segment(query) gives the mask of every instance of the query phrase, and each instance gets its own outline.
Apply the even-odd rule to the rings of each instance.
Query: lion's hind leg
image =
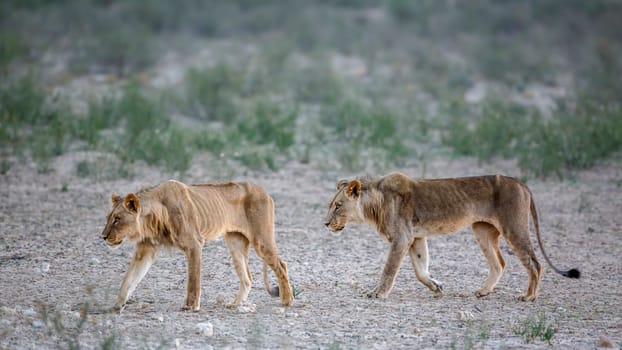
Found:
[[[279,257],[275,242],[253,242],[256,252],[263,260],[274,272],[278,281],[279,287],[279,297],[280,295],[282,305],[287,306],[291,305],[293,301],[293,292],[289,282],[287,264]]]
[[[414,242],[409,249],[409,253],[413,267],[415,271],[417,279],[430,289],[437,296],[442,296],[442,287],[441,283],[431,278],[428,270],[429,262],[429,256],[426,236],[421,238],[415,238]]]
[[[239,290],[235,297],[226,306],[231,308],[236,307],[245,301],[246,301],[251,288],[251,283],[252,279],[248,265],[249,240],[243,235],[237,232],[230,232],[225,235],[225,240],[231,255],[236,273],[240,281]]]
[[[491,293],[501,277],[505,267],[505,262],[501,254],[499,247],[499,240],[500,232],[491,224],[483,222],[477,222],[472,225],[473,231],[481,249],[488,262],[489,268],[487,279],[485,281],[483,286],[474,293],[478,297],[482,297]]]
[[[538,286],[541,278],[542,268],[537,259],[529,237],[529,231],[528,224],[523,225],[514,225],[516,226],[503,232],[504,237],[510,246],[526,269],[528,274],[529,280],[527,291],[519,296],[517,300],[524,301],[534,301],[537,297]]]

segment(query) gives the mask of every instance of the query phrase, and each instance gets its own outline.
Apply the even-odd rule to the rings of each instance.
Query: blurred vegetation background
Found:
[[[197,154],[209,154],[221,167],[275,170],[290,160],[314,164],[321,168],[335,166],[352,171],[379,170],[409,162],[425,162],[435,157],[473,156],[485,161],[497,157],[516,160],[526,176],[565,176],[605,158],[619,161],[622,138],[622,1],[610,0],[316,0],[213,1],[205,0],[5,0],[0,3],[0,173],[6,173],[20,159],[35,159],[41,172],[49,171],[52,158],[68,152],[85,151],[95,155],[76,164],[77,175],[102,177],[131,176],[133,164],[143,161],[183,175]]]

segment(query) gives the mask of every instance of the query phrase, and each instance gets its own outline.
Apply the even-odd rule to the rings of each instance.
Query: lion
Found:
[[[101,236],[110,246],[117,247],[125,240],[136,242],[136,250],[123,281],[116,301],[111,311],[119,313],[123,310],[128,299],[155,260],[157,251],[163,246],[176,247],[185,253],[188,262],[186,298],[182,310],[199,311],[201,291],[201,268],[202,248],[205,243],[223,235],[232,258],[234,267],[240,282],[237,294],[226,306],[235,307],[247,299],[251,286],[251,276],[248,265],[249,242],[264,261],[263,271],[265,287],[272,296],[280,296],[282,305],[291,306],[293,299],[286,263],[279,257],[274,234],[274,201],[260,186],[250,183],[215,183],[188,185],[171,179],[157,186],[122,196],[112,193],[111,199],[112,207]],[[271,267],[278,280],[278,287],[270,288],[267,275],[267,264]]]
[[[417,279],[438,296],[442,295],[442,284],[431,277],[428,269],[429,259],[427,241],[428,236],[455,232],[467,226],[471,227],[489,266],[488,275],[482,287],[475,292],[476,297],[483,297],[492,293],[506,266],[499,247],[499,237],[503,236],[527,270],[529,278],[528,290],[517,298],[522,301],[534,301],[537,297],[542,270],[530,241],[529,220],[530,213],[540,249],[547,262],[557,273],[570,278],[580,278],[580,272],[576,269],[561,271],[553,265],[545,253],[540,237],[537,213],[532,194],[528,187],[517,179],[500,175],[439,179],[412,179],[402,173],[392,173],[378,179],[360,178],[349,181],[343,179],[337,183],[337,191],[330,203],[325,225],[333,232],[337,234],[343,230],[348,222],[368,222],[374,225],[380,235],[390,243],[390,251],[378,285],[366,294],[371,298],[386,298],[392,289],[396,276],[405,255],[409,254]]]

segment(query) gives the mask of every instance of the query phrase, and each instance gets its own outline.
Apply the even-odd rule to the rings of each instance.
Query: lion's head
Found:
[[[129,194],[124,198],[112,192],[111,198],[112,208],[107,217],[107,223],[101,235],[108,245],[117,247],[127,238],[131,239],[138,235],[138,225],[141,209],[138,197],[133,193]]]
[[[361,182],[356,179],[351,181],[345,180],[341,180],[337,185],[337,192],[329,205],[329,209],[325,221],[325,226],[334,233],[340,233],[345,227],[347,223],[351,221],[356,222],[364,221],[364,215],[360,204],[361,190]]]

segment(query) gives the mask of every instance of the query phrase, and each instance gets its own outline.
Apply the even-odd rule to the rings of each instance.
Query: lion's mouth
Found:
[[[110,247],[116,247],[120,245],[123,241],[124,240],[120,240],[120,241],[113,242],[109,241],[106,241],[106,244]]]
[[[329,230],[334,233],[339,233],[346,227],[344,226],[328,226]]]

